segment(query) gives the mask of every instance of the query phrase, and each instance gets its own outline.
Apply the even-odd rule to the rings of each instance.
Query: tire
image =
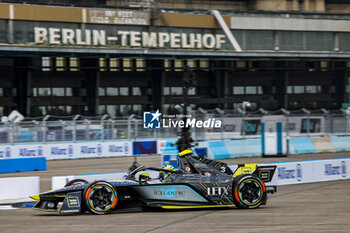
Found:
[[[118,201],[117,194],[117,193],[113,186],[109,183],[105,181],[98,181],[91,183],[84,191],[83,197],[84,201],[83,202],[87,210],[91,213],[101,215],[110,213],[116,206]]]
[[[75,185],[87,184],[89,182],[83,179],[75,179],[70,181],[63,187],[67,187]]]
[[[267,196],[266,189],[265,185],[262,180],[255,175],[251,174],[245,174],[237,176],[234,180],[233,189],[233,196],[235,204],[239,208],[243,208],[248,209],[257,208],[266,201]]]

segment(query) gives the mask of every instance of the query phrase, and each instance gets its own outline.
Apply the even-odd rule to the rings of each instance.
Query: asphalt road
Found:
[[[266,206],[251,210],[230,209],[218,210],[174,211],[169,212],[161,211],[114,214],[99,216],[89,214],[69,216],[60,216],[36,211],[29,208],[23,208],[11,210],[0,210],[0,232],[13,233],[21,233],[82,232],[126,232],[130,233],[147,232],[194,232],[260,232],[318,232],[350,232],[350,180],[323,182],[318,183],[280,186],[277,193],[271,195]],[[61,175],[113,172],[125,171],[130,165],[132,158],[110,158],[108,159],[93,159],[61,161],[48,161],[48,171],[0,175],[0,177],[27,176],[40,175],[42,188],[46,190],[50,188],[50,181],[52,176]],[[286,158],[247,158],[224,160],[230,164],[253,162],[262,162],[285,161],[350,157],[348,153],[294,156]],[[139,157],[139,162],[145,165],[158,166],[160,162],[160,156]]]

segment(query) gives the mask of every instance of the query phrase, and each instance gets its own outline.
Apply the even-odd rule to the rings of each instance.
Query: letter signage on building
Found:
[[[89,23],[108,24],[115,24],[136,25],[149,25],[150,21],[150,13],[148,12],[122,10],[102,9],[90,9],[88,10],[87,11],[87,22]]]
[[[221,49],[226,42],[225,34],[198,33],[186,32],[171,32],[159,31],[155,32],[145,31],[117,30],[113,32],[101,29],[80,29],[43,27],[34,27],[34,40],[35,44],[62,45],[73,45],[96,46],[101,46],[112,45],[120,47],[162,48],[183,49]]]

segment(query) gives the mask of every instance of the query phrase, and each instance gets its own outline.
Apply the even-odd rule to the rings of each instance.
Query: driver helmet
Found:
[[[165,182],[168,177],[171,173],[163,171],[160,171],[159,177],[161,181]],[[175,170],[174,166],[170,165],[166,165],[163,169],[175,171],[176,169]]]

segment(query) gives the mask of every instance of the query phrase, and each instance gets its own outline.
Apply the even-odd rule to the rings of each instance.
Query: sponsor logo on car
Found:
[[[79,201],[77,197],[68,197],[68,201],[67,202],[69,207],[78,207],[80,206]]]
[[[212,196],[219,196],[221,197],[225,195],[228,195],[228,192],[229,186],[227,187],[208,187],[207,190],[207,195]]]
[[[181,197],[185,196],[185,191],[179,191],[175,188],[161,188],[160,190],[156,190],[154,191],[154,195],[163,196],[170,199],[173,197]]]

